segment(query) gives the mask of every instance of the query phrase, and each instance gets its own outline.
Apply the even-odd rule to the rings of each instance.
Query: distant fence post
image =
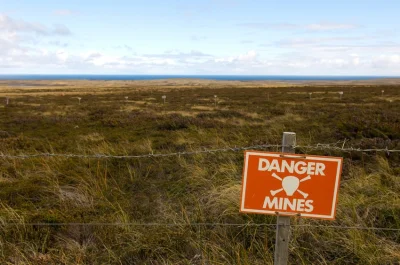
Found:
[[[274,258],[274,265],[287,265],[289,253],[288,252],[289,247],[290,231],[290,216],[282,216],[278,214],[277,220],[276,235],[275,249]],[[295,153],[294,145],[296,144],[296,133],[292,132],[284,132],[282,140],[282,152],[287,153]]]

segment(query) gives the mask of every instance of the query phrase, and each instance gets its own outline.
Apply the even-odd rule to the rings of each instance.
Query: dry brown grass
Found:
[[[17,154],[46,152],[84,154],[145,155],[140,159],[81,159],[58,157],[40,157],[28,159],[0,159],[0,264],[175,264],[273,264],[275,229],[260,224],[275,224],[277,217],[239,213],[241,177],[243,162],[243,152],[222,152],[154,158],[147,154],[178,152],[264,144],[280,144],[283,131],[296,131],[300,145],[346,141],[346,146],[400,149],[399,116],[400,109],[399,86],[385,86],[385,98],[379,97],[382,86],[356,86],[363,93],[349,92],[351,82],[344,86],[290,85],[282,83],[260,82],[220,82],[197,80],[159,80],[142,82],[118,81],[114,82],[88,81],[36,81],[38,86],[13,88],[2,85],[0,96],[13,95],[10,105],[0,104],[0,153]],[[400,264],[400,234],[395,231],[343,229],[323,225],[385,227],[400,228],[400,163],[398,154],[347,152],[298,148],[296,152],[345,157],[336,222],[292,218],[292,224],[312,225],[291,228],[290,264]],[[198,223],[220,223],[243,223],[239,226],[194,225]],[[38,221],[52,224],[71,223],[67,225],[38,226]],[[341,102],[336,94],[341,90],[346,91]],[[213,95],[218,95],[219,105],[214,107]],[[162,94],[167,94],[167,104],[162,103]],[[75,96],[82,96],[82,104],[78,104]],[[313,91],[313,100],[308,99],[308,91]],[[175,224],[157,226],[150,223]],[[120,225],[99,225],[116,222]],[[247,223],[260,225],[248,227]]]

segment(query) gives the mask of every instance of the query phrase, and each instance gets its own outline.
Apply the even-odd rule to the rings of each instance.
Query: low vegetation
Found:
[[[230,151],[165,157],[111,158],[35,157],[23,159],[1,157],[0,162],[0,264],[239,264],[243,265],[273,264],[276,216],[239,214],[243,152]],[[267,87],[238,82],[234,84],[202,83],[177,86],[160,82],[145,86],[107,83],[99,90],[86,82],[57,86],[57,90],[40,82],[34,87],[27,86],[14,88],[3,85],[0,97],[10,96],[9,104],[2,103],[0,107],[0,153],[10,155],[45,153],[82,154],[142,155],[270,144],[280,144],[283,130],[296,132],[298,144],[303,146],[329,143],[341,147],[400,149],[400,87],[396,85],[314,85]],[[370,227],[400,229],[400,153],[344,151],[328,149],[311,149],[304,147],[295,152],[345,157],[336,221],[322,221],[293,217],[291,223],[303,226],[291,227],[290,264],[400,264],[400,230],[358,229],[354,227]],[[343,98],[339,98],[338,91],[344,91]],[[222,224],[232,223],[240,225],[227,226]],[[165,105],[161,95],[167,96]],[[276,148],[267,148],[271,151],[280,151]],[[213,101],[217,94],[218,104]]]

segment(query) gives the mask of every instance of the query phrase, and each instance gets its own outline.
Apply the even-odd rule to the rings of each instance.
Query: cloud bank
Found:
[[[237,42],[239,50],[223,55],[190,48],[172,49],[153,53],[137,52],[141,47],[137,47],[133,44],[116,43],[111,50],[102,49],[97,47],[79,48],[69,43],[72,33],[68,27],[62,24],[54,24],[50,26],[13,18],[3,14],[0,18],[0,72],[5,73],[71,73],[82,74],[86,73],[139,74],[234,74],[267,75],[285,74],[290,75],[400,75],[400,45],[396,42],[383,39],[379,36],[363,34],[341,35],[305,35],[300,37],[284,38],[265,44],[256,44],[256,40],[238,38]],[[298,29],[314,31],[351,30],[357,26],[351,24],[331,23],[321,23],[304,25],[285,23],[281,24],[243,24],[241,26],[264,29]],[[205,38],[192,38],[192,40],[202,40],[201,45],[205,42]],[[251,48],[246,49],[244,44],[248,44]]]

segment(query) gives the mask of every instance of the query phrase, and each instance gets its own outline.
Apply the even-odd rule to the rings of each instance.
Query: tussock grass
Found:
[[[243,158],[243,152],[225,152],[209,154],[137,159],[82,159],[62,157],[0,160],[0,264],[261,264],[272,264],[276,228],[268,226],[250,226],[245,223],[275,224],[276,216],[239,214],[239,204]],[[0,107],[0,153],[21,154],[41,152],[124,155],[177,152],[263,144],[280,144],[283,130],[297,132],[298,144],[333,143],[346,140],[345,147],[400,149],[399,89],[396,85],[342,86],[302,86],[269,87],[258,84],[212,84],[185,80],[180,83],[160,81],[147,84],[99,82],[99,89],[90,82],[65,82],[54,91],[52,87],[26,87],[13,90],[14,95],[9,105]],[[291,229],[290,264],[400,264],[400,231],[391,231],[327,227],[322,225],[357,227],[400,228],[400,154],[346,152],[298,149],[300,153],[341,156],[345,159],[336,220],[332,222],[292,217],[292,224],[319,226],[296,226]],[[71,99],[71,95],[83,95],[81,105]],[[214,223],[239,223],[241,226],[221,226]],[[73,223],[69,225],[39,226],[43,222],[52,224]],[[337,91],[345,91],[342,101],[338,98]],[[218,95],[218,105],[214,106],[213,95]],[[161,97],[167,94],[167,103],[163,105]],[[379,97],[382,88],[386,91],[383,98]],[[313,92],[312,101],[308,97],[308,92]],[[4,94],[10,92],[8,88],[0,91]],[[119,223],[112,226],[105,223]]]

